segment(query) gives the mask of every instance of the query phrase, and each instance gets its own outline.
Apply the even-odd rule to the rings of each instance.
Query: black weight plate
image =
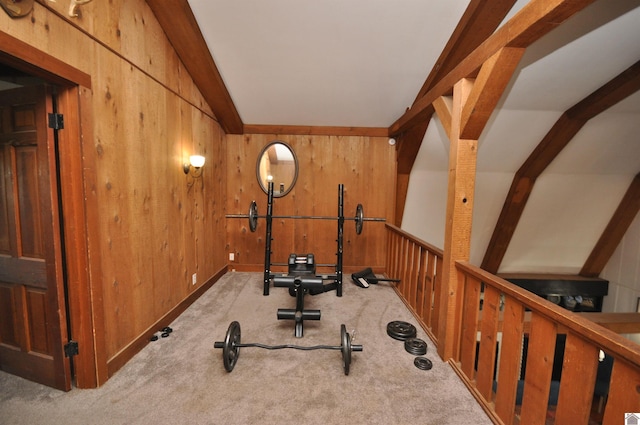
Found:
[[[251,232],[255,232],[257,227],[258,219],[258,211],[256,202],[253,200],[250,205],[248,216],[249,226]]]
[[[341,326],[341,348],[343,364],[343,367],[345,375],[348,375],[350,370],[351,356],[351,340],[350,335],[346,332],[346,327],[343,323]]]
[[[425,357],[416,357],[414,360],[414,365],[418,368],[422,370],[429,370],[431,369],[433,365],[430,359],[429,359]]]
[[[417,333],[417,330],[415,326],[407,322],[401,321],[393,321],[388,323],[387,327],[387,331],[388,335],[397,340],[401,340],[403,341],[407,339],[416,337]]]
[[[358,204],[356,209],[355,222],[356,234],[359,235],[362,233],[364,217],[363,208],[362,204]]]
[[[411,354],[418,356],[426,355],[427,351],[427,344],[424,340],[417,338],[410,338],[405,341],[405,350]]]
[[[235,366],[239,356],[239,348],[237,345],[241,343],[241,331],[239,322],[234,321],[230,324],[226,334],[223,349],[223,361],[224,367],[227,372],[231,372]]]

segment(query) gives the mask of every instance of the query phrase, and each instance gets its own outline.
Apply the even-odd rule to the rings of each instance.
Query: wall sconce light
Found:
[[[189,172],[193,169],[192,175],[195,177],[199,177],[201,174],[201,168],[205,162],[205,157],[200,155],[192,155],[189,159],[189,163],[183,163],[183,170],[185,174],[189,174]]]

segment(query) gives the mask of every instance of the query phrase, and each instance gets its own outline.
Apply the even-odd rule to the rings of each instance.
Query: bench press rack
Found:
[[[337,228],[337,239],[336,264],[329,264],[329,266],[335,266],[335,274],[326,276],[323,280],[333,280],[333,283],[328,284],[324,284],[321,292],[326,292],[335,289],[338,297],[342,297],[343,265],[343,231],[345,218],[344,215],[344,184],[338,184],[338,205]],[[272,231],[273,209],[273,194],[274,186],[273,182],[269,182],[268,186],[267,201],[267,213],[265,217],[266,221],[265,250],[263,281],[263,295],[268,297],[269,293],[270,284],[276,275],[271,272],[271,254]],[[326,217],[300,216],[290,216],[290,218],[327,219]]]

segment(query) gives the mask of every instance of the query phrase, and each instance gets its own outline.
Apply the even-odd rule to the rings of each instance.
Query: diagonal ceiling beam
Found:
[[[504,256],[537,178],[565,147],[584,125],[589,120],[640,89],[640,61],[639,61],[562,114],[562,115],[516,173],[496,225],[484,257],[481,267],[491,273],[497,273]]]
[[[483,65],[474,83],[472,91],[462,111],[460,134],[461,139],[478,140],[500,99],[525,51],[525,48],[503,48],[486,61]]]
[[[494,32],[514,5],[516,0],[496,0],[489,2],[485,0],[471,0],[450,38],[416,97],[414,104],[428,92],[441,79],[454,69],[459,62],[472,52],[487,38]],[[408,145],[398,159],[400,169],[411,170],[429,121],[434,111],[428,107],[421,112],[419,123],[415,123],[409,134],[389,133],[398,139],[398,146]],[[410,128],[404,128],[404,132]]]
[[[229,134],[243,134],[243,123],[213,59],[187,0],[146,0],[180,59],[191,76],[194,82],[211,108],[219,123],[225,132]]]
[[[511,19],[501,27],[470,54],[457,64],[454,69],[449,72],[435,83],[429,91],[423,96],[390,127],[389,131],[391,135],[398,134],[407,129],[412,127],[423,118],[424,113],[435,99],[450,92],[451,88],[459,81],[472,75],[492,56],[505,47],[525,48],[555,28],[563,22],[596,0],[532,0]]]
[[[516,0],[495,0],[488,2],[484,0],[471,0],[458,24],[422,87],[416,97],[416,101],[422,97],[444,76],[494,32],[511,9]],[[398,182],[396,190],[396,205],[395,224],[400,226],[404,209],[408,187],[409,176],[422,142],[434,110],[432,106],[427,106],[413,125],[391,135],[397,139],[397,164]]]
[[[579,274],[586,277],[595,277],[599,276],[635,218],[640,210],[640,172],[635,177],[609,222],[585,263]]]
[[[441,54],[415,99],[414,103],[422,97],[441,79],[448,74],[451,70],[495,31],[515,4],[516,0],[496,0],[492,1],[480,0],[472,0],[469,4]]]

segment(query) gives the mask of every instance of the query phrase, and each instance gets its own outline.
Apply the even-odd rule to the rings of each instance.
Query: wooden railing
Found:
[[[388,233],[387,268],[387,273],[390,278],[401,280],[395,288],[401,298],[412,312],[422,327],[432,340],[437,343],[437,335],[439,315],[440,290],[442,286],[440,280],[442,275],[440,271],[442,267],[443,254],[441,250],[415,237],[393,225],[387,224]]]
[[[613,367],[606,379],[609,385],[599,420],[605,425],[624,424],[625,413],[640,412],[640,346],[578,314],[573,313],[466,262],[457,262],[458,280],[461,284],[458,303],[459,311],[449,317],[459,317],[455,328],[456,354],[449,362],[495,424],[590,424],[598,401],[595,393],[600,350],[613,358]],[[388,224],[388,276],[402,280],[396,290],[434,342],[438,341],[438,319],[438,302],[441,283],[438,278],[442,256],[441,251]],[[554,359],[562,364],[560,378],[554,376]],[[559,351],[556,342],[562,339],[565,347]]]

